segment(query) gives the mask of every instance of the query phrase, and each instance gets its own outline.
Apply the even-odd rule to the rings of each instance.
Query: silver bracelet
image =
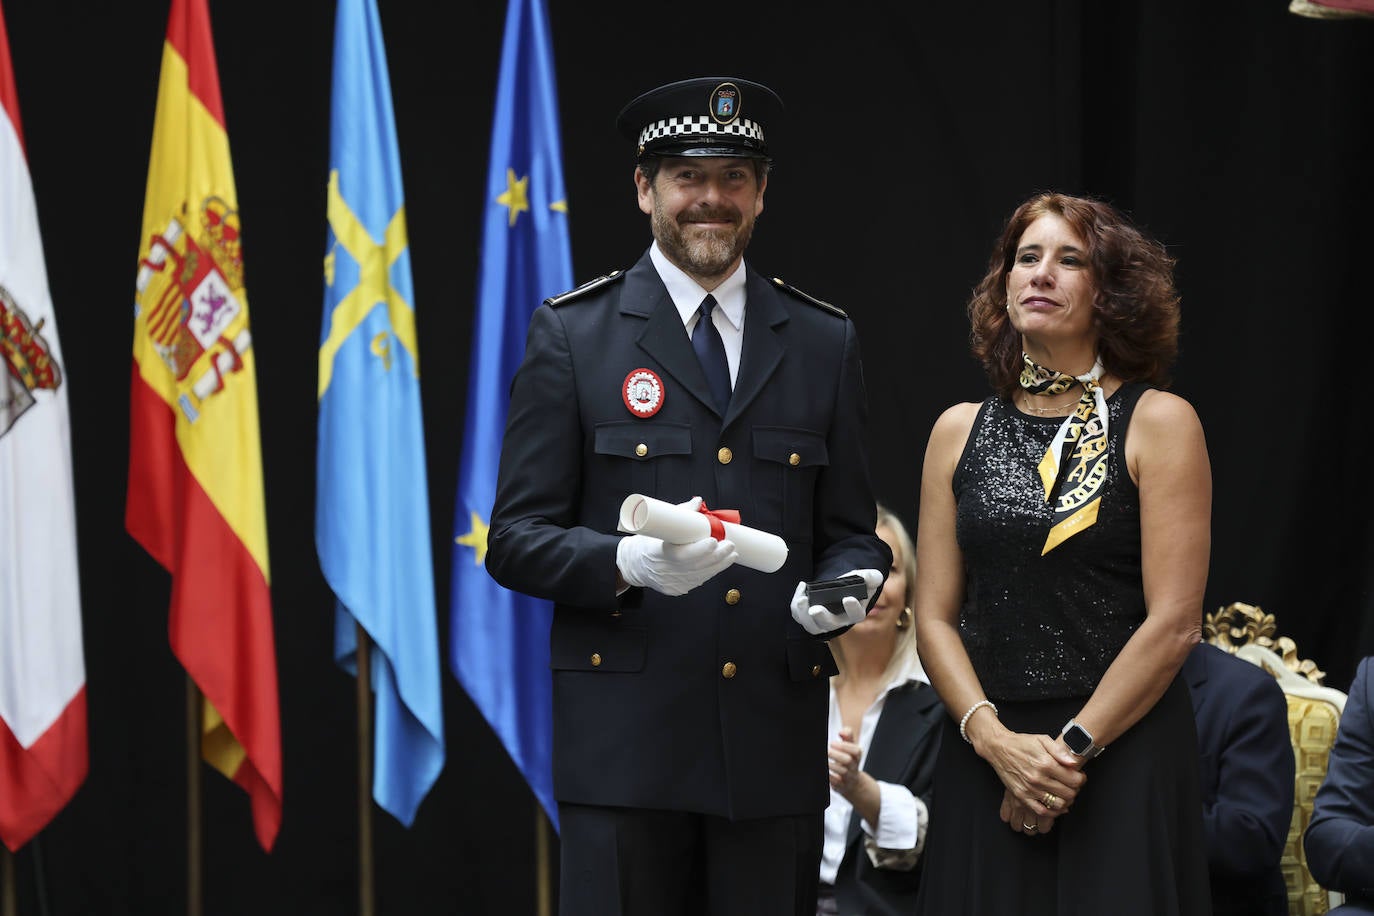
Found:
[[[985,706],[991,708],[995,716],[999,714],[997,708],[990,700],[984,699],[973,704],[963,715],[959,723],[959,733],[961,737],[966,742],[971,744],[971,740],[966,733],[966,726],[970,718],[976,711]]]

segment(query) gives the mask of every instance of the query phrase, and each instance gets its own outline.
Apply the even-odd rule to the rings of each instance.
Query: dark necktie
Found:
[[[711,314],[717,303],[713,296],[708,294],[698,308],[699,318],[691,336],[692,346],[702,366],[718,411],[723,415],[729,402],[731,394],[731,383],[728,362],[723,342],[711,318]]]

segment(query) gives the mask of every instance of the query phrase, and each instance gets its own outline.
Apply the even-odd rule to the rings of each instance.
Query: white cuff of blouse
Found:
[[[904,786],[881,781],[877,781],[880,794],[880,806],[878,822],[874,830],[866,820],[861,822],[862,829],[882,849],[920,851],[923,847],[929,819],[925,804]]]

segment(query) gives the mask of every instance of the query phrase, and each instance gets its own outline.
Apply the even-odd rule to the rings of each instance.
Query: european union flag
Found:
[[[385,48],[375,0],[340,0],[336,14],[324,309],[319,357],[316,541],[322,571],[337,599],[335,649],[337,663],[357,675],[356,621],[369,637],[371,681],[376,696],[373,795],[379,805],[407,826],[444,765],[443,717],[416,328],[401,174]]]
[[[490,578],[484,567],[488,525],[495,494],[499,456],[508,407],[509,384],[521,360],[530,315],[543,299],[572,288],[571,255],[561,160],[557,98],[548,17],[543,0],[509,0],[496,100],[487,184],[479,286],[464,437],[457,496],[452,583],[451,664],[455,675],[492,726],[557,829],[551,766],[551,681],[548,639],[553,610],[549,602],[504,589]]]

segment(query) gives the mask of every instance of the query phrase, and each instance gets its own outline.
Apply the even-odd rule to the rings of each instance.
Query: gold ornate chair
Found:
[[[1266,613],[1258,606],[1235,602],[1204,616],[1203,635],[1208,642],[1262,667],[1277,679],[1287,698],[1289,727],[1296,760],[1295,807],[1280,866],[1288,889],[1290,916],[1319,916],[1344,901],[1342,894],[1322,888],[1312,877],[1307,865],[1302,839],[1312,813],[1314,797],[1325,776],[1329,752],[1334,740],[1347,695],[1322,683],[1325,675],[1311,659],[1300,659],[1294,641],[1287,637],[1275,638],[1276,626],[1274,615]]]

